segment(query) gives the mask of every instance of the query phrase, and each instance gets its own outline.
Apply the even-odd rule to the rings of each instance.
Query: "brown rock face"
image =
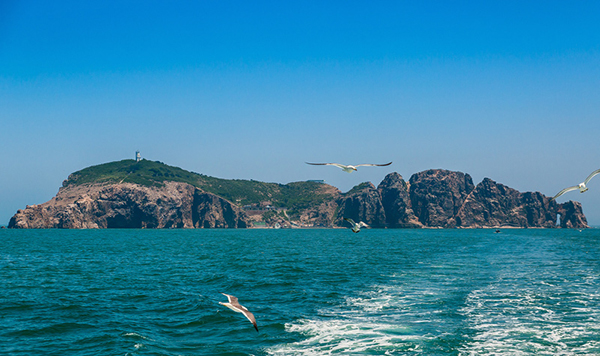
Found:
[[[195,228],[245,228],[249,227],[249,222],[244,213],[238,208],[224,199],[213,194],[201,192],[197,189],[194,193],[194,203],[192,207],[192,220]]]
[[[381,201],[386,215],[386,226],[392,228],[418,228],[423,226],[418,220],[412,209],[412,205],[410,200],[409,187],[400,174],[395,172],[387,175],[383,181],[379,185],[377,189],[381,197]]]
[[[579,202],[569,201],[559,205],[558,212],[560,215],[560,226],[563,228],[584,228],[588,227],[587,223],[587,219],[583,213],[581,204]]]
[[[468,196],[455,218],[456,226],[477,227],[499,227],[503,226],[516,227],[555,227],[556,223],[557,204],[538,192],[534,193],[529,192],[521,193],[516,190],[495,182],[486,177]]]
[[[442,227],[451,228],[456,226],[455,216],[469,194],[474,188],[472,178],[467,174],[445,170],[437,169],[439,170],[429,170],[414,174],[410,179],[410,197],[414,213],[418,219],[423,225],[431,227]]]
[[[338,226],[348,226],[343,218],[350,218],[357,222],[362,221],[374,228],[385,227],[386,215],[381,201],[381,197],[378,191],[372,183],[363,183],[344,195],[338,202],[339,210],[334,224]]]
[[[560,204],[538,192],[521,192],[486,178],[475,187],[470,176],[464,173],[438,169],[413,174],[408,185],[399,173],[389,173],[376,189],[372,183],[362,183],[343,195],[337,188],[322,184],[312,191],[299,189],[294,198],[317,193],[323,198],[316,204],[302,206],[286,211],[286,207],[279,207],[276,213],[267,221],[268,225],[294,226],[349,227],[343,218],[350,218],[357,222],[362,221],[374,228],[405,228],[436,227],[451,228],[534,227],[553,228],[560,216],[559,226],[565,228],[587,228],[587,222],[580,203],[571,201]],[[187,183],[169,181],[159,188],[129,183],[113,184],[65,185],[53,199],[43,204],[30,206],[17,212],[8,223],[10,228],[237,228],[252,227],[251,220],[239,206],[220,196],[203,191]]]
[[[87,219],[97,222],[100,228],[187,228],[192,227],[191,218],[191,209],[193,205],[193,195],[195,188],[185,183],[169,183],[163,188],[151,188],[130,184],[125,185],[121,184],[108,186],[99,192],[93,204],[87,212]]]
[[[185,183],[167,182],[164,187],[147,187],[129,183],[122,184],[79,186],[61,188],[58,194],[49,202],[19,210],[9,223],[10,228],[178,228],[209,227],[222,227],[229,228],[246,227],[250,224],[244,213],[236,206],[222,198],[209,193],[200,192],[197,188]]]
[[[412,175],[409,186],[404,183],[399,174],[391,173],[381,183],[379,189],[387,217],[386,222],[388,227],[442,227],[448,228],[459,227],[518,227],[522,228],[533,227],[551,228],[556,227],[557,216],[561,216],[560,227],[571,228],[588,228],[580,203],[570,201],[563,204],[559,204],[538,192],[520,192],[486,178],[474,188],[470,175],[461,173],[443,170],[429,170]],[[407,226],[406,221],[413,222]],[[413,211],[416,218],[412,218]]]
[[[545,196],[539,192],[524,192],[522,195],[522,204],[526,221],[526,225],[521,227],[538,227],[551,228],[556,227],[558,204],[554,201],[550,201],[550,198]],[[587,227],[586,223],[585,227]]]

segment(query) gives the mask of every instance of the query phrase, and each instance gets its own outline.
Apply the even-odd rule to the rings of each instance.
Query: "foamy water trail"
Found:
[[[466,342],[460,351],[460,355],[481,355],[485,354],[506,355],[600,355],[600,294],[594,291],[592,285],[579,285],[577,290],[569,291],[545,282],[512,291],[500,290],[494,286],[474,291],[470,293],[461,311],[467,318],[469,326],[473,334],[470,342]]]
[[[320,355],[341,354],[351,352],[364,353],[368,354],[373,351],[391,353],[402,350],[406,351],[417,350],[418,344],[410,341],[417,338],[413,335],[401,335],[408,332],[405,328],[387,324],[358,319],[336,319],[332,320],[300,320],[298,324],[286,324],[286,331],[300,333],[307,338],[302,341],[270,349],[268,353],[274,355]]]
[[[443,325],[443,321],[439,319],[440,309],[423,306],[423,298],[437,299],[440,291],[433,289],[414,289],[396,286],[374,286],[369,292],[360,293],[358,297],[349,297],[339,306],[331,310],[322,310],[318,319],[303,319],[285,325],[286,332],[299,334],[303,339],[297,342],[278,346],[267,350],[268,355],[316,355],[361,354],[393,355],[407,353],[411,354],[422,353],[424,344],[437,336],[426,331],[431,324]]]
[[[337,355],[346,354],[411,355],[415,354],[434,355],[454,354],[469,355],[600,355],[600,294],[597,290],[598,277],[593,277],[593,271],[581,271],[578,281],[566,281],[556,277],[554,271],[539,275],[530,274],[502,276],[497,280],[472,281],[474,288],[469,292],[453,278],[438,278],[429,271],[389,277],[393,284],[373,286],[353,297],[347,297],[339,306],[326,310],[321,310],[318,318],[302,319],[285,325],[286,332],[298,334],[299,341],[271,348],[266,353],[272,355]]]

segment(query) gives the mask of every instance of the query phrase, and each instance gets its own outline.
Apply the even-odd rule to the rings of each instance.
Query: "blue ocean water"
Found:
[[[0,355],[517,355],[600,355],[600,229],[575,230],[507,229],[497,234],[492,230],[387,230],[363,229],[358,235],[344,229],[272,230],[0,230]],[[256,316],[260,330],[258,334],[244,316],[218,304],[227,300],[219,291],[234,295]]]

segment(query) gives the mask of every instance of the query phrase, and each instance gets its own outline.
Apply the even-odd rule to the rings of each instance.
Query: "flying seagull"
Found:
[[[357,167],[364,166],[388,166],[392,164],[392,162],[391,162],[384,164],[369,164],[349,165],[344,165],[336,163],[314,163],[304,162],[310,165],[330,165],[335,166],[342,169],[345,172],[350,173],[354,171],[357,171]]]
[[[361,232],[360,231],[361,227],[367,227],[369,226],[365,223],[361,221],[358,223],[354,222],[352,219],[348,218],[344,218],[344,220],[348,221],[352,226],[351,230],[355,233]]]
[[[223,305],[237,312],[243,313],[246,318],[252,323],[257,332],[258,332],[258,328],[255,317],[254,316],[248,309],[243,306],[239,304],[238,299],[237,297],[223,293],[220,293],[224,295],[228,298],[228,303],[225,303],[219,302],[219,304]]]
[[[598,169],[594,171],[585,179],[585,181],[575,186],[569,187],[562,190],[554,196],[551,200],[554,200],[565,193],[570,191],[577,190],[577,189],[582,193],[583,193],[588,190],[587,185],[588,183],[595,175],[600,174],[600,169]]]

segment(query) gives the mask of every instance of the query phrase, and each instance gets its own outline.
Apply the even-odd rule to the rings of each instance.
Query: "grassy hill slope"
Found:
[[[190,184],[203,190],[220,196],[241,206],[268,201],[274,206],[289,209],[293,212],[306,209],[320,204],[338,194],[337,189],[325,184],[313,182],[297,182],[286,184],[268,183],[251,180],[231,180],[212,177],[188,171],[156,161],[142,160],[138,163],[134,160],[123,160],[89,167],[71,174],[62,186],[66,186],[97,183],[133,183],[145,186],[153,186],[160,187],[167,181],[181,182]]]
[[[76,185],[95,183],[120,183],[122,182],[133,183],[145,186],[162,186],[164,181],[172,181],[188,183],[193,185],[198,186],[198,174],[186,171],[180,168],[166,165],[160,162],[145,160],[137,161],[129,159],[89,167],[71,174],[67,180],[63,182],[63,186]]]

